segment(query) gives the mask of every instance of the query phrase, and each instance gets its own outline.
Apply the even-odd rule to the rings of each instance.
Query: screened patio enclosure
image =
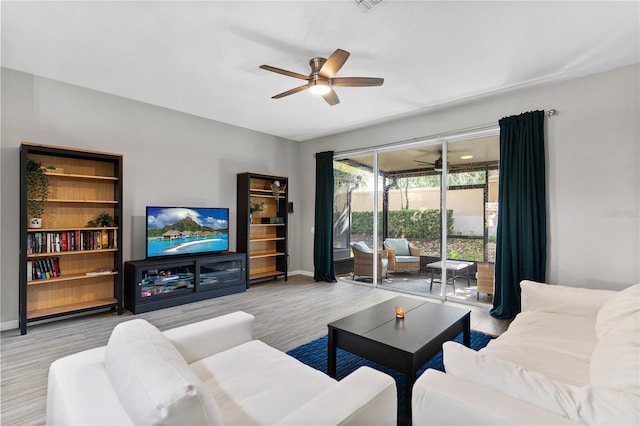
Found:
[[[476,283],[477,263],[494,263],[497,209],[499,140],[496,129],[481,137],[441,139],[338,155],[334,156],[334,257],[337,275],[378,285],[440,298],[457,297],[479,300]],[[381,270],[372,266],[369,274],[353,276],[354,258],[351,244],[363,242],[376,258],[386,256],[384,241],[388,238],[402,238],[419,250],[420,265],[418,271],[400,272],[401,268]],[[435,269],[429,265],[447,258],[447,264],[466,265],[461,274],[452,269]],[[482,293],[485,302],[489,293]],[[463,285],[457,282],[462,277]],[[470,278],[468,287],[466,277]]]

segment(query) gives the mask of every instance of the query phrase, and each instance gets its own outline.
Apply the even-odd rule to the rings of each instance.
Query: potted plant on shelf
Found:
[[[42,219],[45,209],[45,204],[48,198],[49,192],[49,181],[40,161],[32,159],[27,160],[25,179],[26,179],[27,199],[28,227],[33,228],[40,228],[42,225]]]
[[[111,227],[115,226],[115,221],[113,217],[109,214],[105,212],[101,212],[96,219],[92,220],[87,223],[87,227]]]
[[[265,206],[263,201],[258,201],[260,202],[250,202],[250,213],[249,220],[250,218],[250,223],[253,223],[253,213],[257,212],[261,212],[264,211]]]

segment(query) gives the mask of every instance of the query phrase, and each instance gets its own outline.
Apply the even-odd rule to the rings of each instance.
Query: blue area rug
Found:
[[[395,379],[398,392],[398,425],[405,425],[410,424],[410,419],[405,418],[404,414],[405,402],[405,378],[403,374],[340,349],[337,349],[336,362],[337,366],[336,373],[336,379],[340,380],[362,366],[368,366],[390,375]],[[327,335],[293,349],[287,353],[302,362],[320,371],[327,373],[327,362],[328,336]],[[471,330],[471,349],[478,350],[485,346],[495,337]],[[442,356],[442,350],[420,368],[417,374],[418,377],[428,368],[444,371]],[[462,333],[453,340],[462,344]]]

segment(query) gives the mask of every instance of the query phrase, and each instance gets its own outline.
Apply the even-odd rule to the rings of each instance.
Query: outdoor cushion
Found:
[[[397,263],[412,263],[419,262],[420,260],[420,258],[416,256],[398,256],[396,255],[395,259]]]
[[[389,238],[385,240],[386,246],[390,249],[394,250],[396,256],[410,256],[411,254],[409,248],[408,240],[403,238],[393,239],[395,238]]]
[[[357,242],[355,242],[351,243],[352,247],[354,247],[361,251],[365,253],[371,253],[371,251],[365,242],[361,241]]]

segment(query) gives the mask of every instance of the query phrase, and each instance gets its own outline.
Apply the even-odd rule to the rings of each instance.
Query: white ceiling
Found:
[[[297,141],[338,133],[499,93],[575,77],[640,62],[640,3],[636,1],[553,1],[383,1],[367,12],[353,0],[317,1],[114,1],[2,1],[1,66]],[[301,85],[303,81],[258,69],[262,63],[308,75],[310,58],[317,56],[327,57],[338,47],[352,54],[337,76],[383,77],[383,87],[335,89],[342,102],[334,107],[304,91],[275,101],[270,96]]]

